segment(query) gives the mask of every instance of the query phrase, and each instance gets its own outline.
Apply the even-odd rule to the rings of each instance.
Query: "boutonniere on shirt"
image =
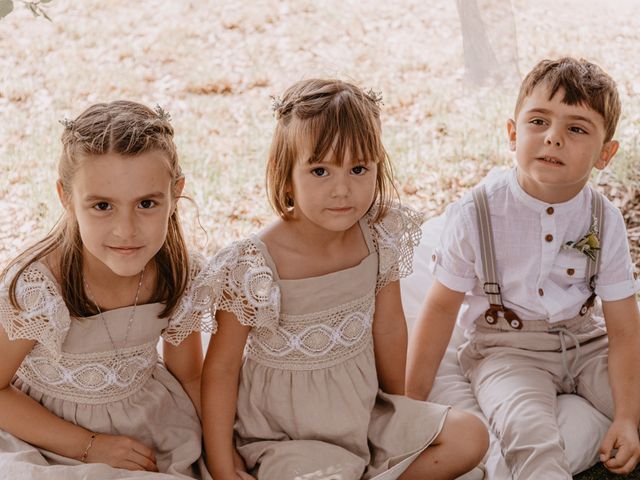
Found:
[[[596,252],[600,250],[599,231],[597,218],[594,216],[590,227],[586,234],[577,241],[567,241],[562,248],[570,250],[574,249],[584,254],[592,260],[596,260]]]

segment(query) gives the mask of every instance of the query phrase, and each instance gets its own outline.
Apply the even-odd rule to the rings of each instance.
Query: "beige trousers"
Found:
[[[572,480],[556,418],[556,398],[558,393],[575,393],[583,397],[607,417],[613,418],[614,409],[608,375],[608,341],[602,320],[589,314],[554,324],[542,320],[524,321],[522,330],[513,330],[502,317],[495,325],[488,325],[482,317],[476,321],[476,330],[458,351],[459,361],[465,375],[469,380],[480,407],[500,441],[502,452],[515,480]]]

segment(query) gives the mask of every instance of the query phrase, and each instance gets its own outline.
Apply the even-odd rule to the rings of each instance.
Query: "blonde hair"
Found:
[[[364,92],[355,85],[338,80],[309,79],[297,82],[286,90],[282,99],[274,99],[274,111],[277,123],[270,149],[266,171],[266,181],[269,200],[276,213],[285,220],[291,219],[294,200],[291,196],[291,179],[293,166],[301,154],[311,149],[310,163],[320,162],[330,153],[341,166],[347,150],[356,158],[377,164],[376,192],[372,205],[378,205],[374,222],[383,217],[392,199],[399,197],[393,181],[393,172],[388,155],[382,143],[379,101],[379,95],[373,92]]]
[[[62,122],[65,127],[61,139],[63,147],[58,166],[59,181],[65,194],[70,196],[73,179],[83,162],[90,161],[90,157],[114,153],[122,156],[131,157],[157,150],[163,154],[174,185],[183,177],[173,139],[174,131],[169,121],[169,117],[159,106],[155,111],[139,103],[123,100],[109,103],[99,103],[88,108],[75,119]],[[82,243],[75,215],[68,208],[46,237],[24,251],[3,270],[0,278],[5,279],[11,270],[18,269],[12,278],[9,289],[10,301],[15,308],[21,309],[16,298],[16,286],[19,277],[27,267],[60,248],[58,267],[60,285],[65,303],[72,317],[84,317],[99,313],[86,294],[82,270]],[[188,253],[180,225],[177,206],[170,215],[165,242],[153,258],[158,272],[152,301],[165,301],[165,307],[160,315],[164,318],[172,313],[186,287],[189,269]]]
[[[602,116],[604,120],[605,132],[605,142],[610,141],[613,137],[621,112],[621,104],[615,81],[600,67],[584,59],[579,60],[571,57],[566,57],[556,60],[545,59],[536,64],[523,80],[515,107],[515,119],[518,114],[526,97],[530,95],[537,85],[544,83],[550,88],[549,99],[553,97],[560,88],[564,88],[564,97],[561,102],[571,105],[583,104],[587,106]]]

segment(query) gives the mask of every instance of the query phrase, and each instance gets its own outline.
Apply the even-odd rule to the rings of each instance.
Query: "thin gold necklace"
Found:
[[[132,312],[129,318],[126,333],[120,349],[117,347],[104,316],[89,287],[88,283],[84,279],[84,284],[89,298],[97,309],[100,317],[104,326],[116,355],[118,364],[122,362],[123,357],[120,351],[125,348],[128,340],[129,335],[134,319],[140,291],[143,280],[145,268],[141,272],[139,282],[137,288]]]

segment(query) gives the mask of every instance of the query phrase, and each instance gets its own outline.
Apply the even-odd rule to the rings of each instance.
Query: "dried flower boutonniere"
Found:
[[[590,228],[587,233],[577,241],[568,241],[562,248],[571,250],[574,249],[584,254],[592,260],[596,260],[596,252],[600,250],[599,231],[597,219],[594,215]]]

